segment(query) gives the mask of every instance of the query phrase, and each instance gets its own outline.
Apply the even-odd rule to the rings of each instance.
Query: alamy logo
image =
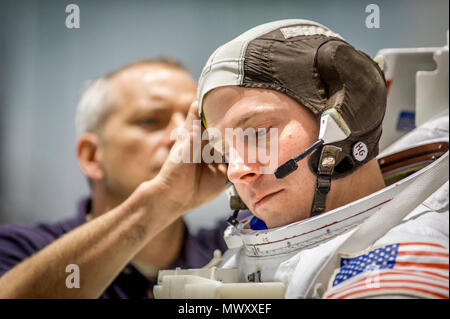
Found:
[[[370,29],[375,28],[377,29],[380,28],[380,9],[378,5],[376,4],[370,4],[366,6],[365,11],[365,12],[370,14],[366,17],[365,23],[366,27]]]
[[[66,13],[70,13],[66,16],[65,24],[68,29],[71,29],[76,28],[76,29],[80,28],[80,10],[78,5],[74,4],[70,4],[66,6],[65,11]]]
[[[65,283],[67,288],[71,289],[72,288],[80,288],[80,270],[78,265],[74,264],[68,264],[65,269],[66,273],[70,273],[66,278],[66,279]]]
[[[201,133],[201,121],[197,120],[193,124],[193,131],[192,135],[184,128],[178,128],[172,131],[170,136],[171,140],[180,141],[192,138],[192,149],[189,143],[175,143],[170,155],[170,161],[177,163],[198,163],[203,162],[208,164],[215,163],[228,163],[232,165],[243,163],[258,163],[260,166],[260,174],[273,174],[278,166],[278,128],[272,128],[268,129],[262,128],[255,129],[249,128],[244,130],[241,128],[226,128],[224,139],[220,130],[213,128],[209,128]]]
[[[371,275],[366,277],[365,282],[366,289],[367,288],[371,289],[376,288],[380,288],[380,272],[379,267],[375,264],[367,266],[366,269],[366,271],[371,271]]]

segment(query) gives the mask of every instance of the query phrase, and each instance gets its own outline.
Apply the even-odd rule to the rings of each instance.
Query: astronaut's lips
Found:
[[[261,197],[257,197],[256,200],[253,201],[253,206],[256,208],[266,203],[276,196],[278,194],[284,190],[283,189],[276,191],[268,193],[267,193]]]

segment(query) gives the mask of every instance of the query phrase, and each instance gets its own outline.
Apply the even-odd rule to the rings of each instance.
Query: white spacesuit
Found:
[[[230,249],[222,257],[218,258],[203,269],[161,271],[154,292],[156,298],[377,298],[449,298],[449,203],[448,158],[449,126],[448,111],[448,46],[434,49],[438,67],[436,72],[429,74],[418,73],[415,90],[422,94],[416,103],[416,112],[422,114],[420,120],[416,119],[417,127],[383,150],[377,157],[387,187],[349,204],[295,223],[271,229],[253,230],[249,226],[252,217],[245,218],[236,226],[230,226],[225,233],[225,239]],[[441,88],[428,88],[426,93],[422,92],[422,80],[419,76],[429,76],[438,82],[447,81]],[[389,112],[389,103],[386,117],[398,116]],[[387,80],[396,80],[395,75],[391,73]]]
[[[343,242],[355,232],[354,225],[360,223],[380,209],[419,177],[419,172],[390,185],[378,192],[330,212],[304,221],[265,231],[256,231],[249,229],[241,229],[240,233],[245,247],[232,249],[225,254],[221,267],[226,268],[240,268],[242,278],[256,278],[262,282],[284,282],[286,289],[284,298],[305,298],[307,290],[318,271],[339,246]],[[346,280],[337,285],[329,287],[326,297],[355,297],[403,295],[412,295],[420,297],[440,297],[448,298],[448,264],[449,222],[448,203],[449,191],[447,182],[418,207],[408,214],[400,224],[392,228],[365,250],[359,252],[348,259],[366,255],[375,250],[390,245],[399,245],[422,255],[397,256],[396,263],[390,263],[388,254],[378,260],[367,259],[365,264],[359,264],[359,273],[353,278],[350,266],[340,268],[333,278],[340,277],[344,278],[347,273],[352,277],[351,285],[362,280],[363,287],[353,288]],[[413,131],[393,146],[397,150],[411,149],[410,141],[414,140],[419,145],[429,145],[437,142],[437,150],[441,144],[443,149],[448,149],[448,115],[434,120]],[[421,263],[431,264],[436,263],[435,267],[428,265],[423,269]],[[403,273],[410,270],[417,271],[414,275]],[[414,283],[408,285],[408,281],[418,281],[424,284]],[[403,258],[401,266],[397,263],[399,258]],[[416,286],[427,289],[415,290]],[[393,154],[385,153],[387,157]],[[430,141],[429,136],[434,136]]]

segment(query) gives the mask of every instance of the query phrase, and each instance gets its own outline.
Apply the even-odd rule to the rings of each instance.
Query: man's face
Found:
[[[183,124],[190,105],[196,97],[196,84],[192,77],[186,72],[177,68],[154,64],[155,65],[142,65],[129,68],[115,75],[111,80],[112,101],[118,106],[107,119],[101,131],[101,160],[103,169],[105,173],[105,184],[108,191],[120,201],[129,196],[139,184],[156,176],[167,158],[173,142],[170,138],[171,130]]]
[[[208,93],[203,103],[203,110],[208,127],[217,128],[225,137],[225,129],[239,127],[243,129],[274,128],[278,129],[278,166],[304,150],[317,140],[319,127],[314,115],[308,110],[286,95],[272,90],[229,86],[215,89]],[[308,158],[298,162],[298,169],[283,179],[277,179],[274,174],[261,174],[261,164],[257,161],[253,163],[247,159],[249,144],[248,140],[244,140],[244,154],[230,157],[228,169],[228,178],[235,186],[241,198],[253,213],[264,221],[269,228],[280,226],[304,219],[309,217],[313,197],[316,178],[310,171],[308,167]]]

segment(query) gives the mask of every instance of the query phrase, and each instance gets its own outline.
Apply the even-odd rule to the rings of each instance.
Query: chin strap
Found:
[[[230,206],[230,207],[233,211],[233,214],[227,219],[227,223],[232,226],[237,227],[239,223],[237,219],[238,214],[240,210],[248,209],[247,208],[245,204],[242,200],[237,193],[237,192],[230,182],[228,189],[227,187],[227,194],[229,198]]]
[[[325,145],[322,149],[318,167],[316,183],[314,196],[312,204],[311,213],[310,217],[316,216],[324,212],[326,208],[326,197],[331,187],[331,182],[332,176],[337,160],[337,158],[342,149],[338,147],[331,145]]]

